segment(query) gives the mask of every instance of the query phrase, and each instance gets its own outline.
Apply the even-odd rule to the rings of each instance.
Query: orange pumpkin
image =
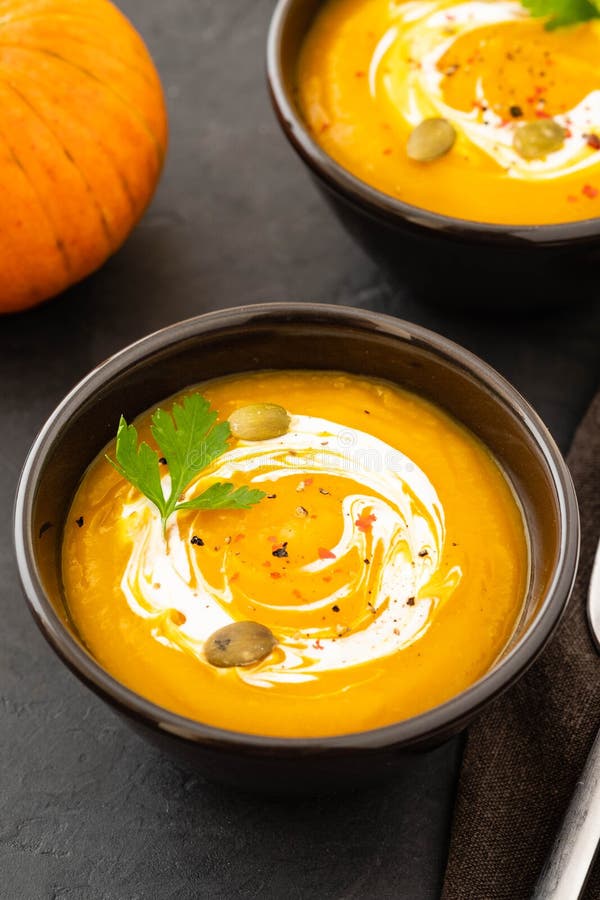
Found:
[[[156,187],[165,156],[167,141],[167,118],[161,83],[144,43],[127,19],[107,0],[0,0],[0,191],[0,312],[20,311],[53,296],[98,268],[122,243],[142,215]]]

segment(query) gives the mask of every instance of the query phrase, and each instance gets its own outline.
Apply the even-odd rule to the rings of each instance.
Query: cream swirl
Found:
[[[380,39],[370,64],[369,83],[373,97],[382,88],[394,108],[410,126],[415,127],[426,117],[439,116],[451,122],[463,140],[470,142],[502,166],[510,177],[531,180],[542,180],[586,169],[597,164],[597,155],[588,153],[587,134],[600,128],[600,90],[592,90],[576,106],[553,117],[567,131],[563,146],[543,159],[524,160],[513,148],[514,133],[519,121],[506,122],[492,110],[486,98],[481,77],[476,81],[476,105],[469,111],[458,110],[445,102],[442,86],[445,76],[437,64],[460,37],[483,26],[521,20],[528,15],[522,5],[511,0],[475,0],[450,5],[444,0],[413,0],[394,7],[395,22]]]
[[[352,558],[370,558],[374,564],[362,567],[341,586],[301,606],[318,623],[321,612],[354,593],[370,598],[361,620],[327,637],[319,627],[276,629],[277,651],[261,663],[238,671],[241,678],[255,685],[268,686],[275,682],[299,682],[316,678],[318,673],[355,666],[392,654],[419,639],[430,625],[435,608],[452,592],[462,575],[456,566],[442,578],[439,571],[445,536],[444,512],[436,491],[426,475],[407,456],[371,435],[319,418],[294,415],[288,432],[280,438],[257,442],[239,442],[198,479],[187,492],[187,500],[215,481],[241,480],[256,486],[294,477],[325,476],[351,478],[359,489],[345,496],[341,505],[341,534],[329,557],[307,560],[298,572],[317,575],[342,567],[353,572]],[[203,661],[203,643],[217,629],[240,618],[233,613],[239,604],[240,588],[228,579],[233,545],[225,545],[218,584],[210,583],[202,569],[199,554],[190,551],[189,535],[182,533],[176,516],[172,519],[165,542],[158,513],[144,497],[125,503],[121,516],[133,547],[120,584],[132,612],[153,620],[153,636],[164,644],[189,653]],[[286,606],[259,602],[273,620]],[[184,624],[173,624],[167,613],[174,608],[184,614]],[[369,528],[360,527],[367,515]],[[256,602],[255,598],[242,597],[243,601]]]

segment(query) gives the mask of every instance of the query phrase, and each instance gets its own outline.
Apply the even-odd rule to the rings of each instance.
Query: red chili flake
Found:
[[[270,575],[270,577],[274,579],[278,579],[282,577],[282,573],[276,572],[271,572]]]
[[[323,576],[323,581],[327,582],[331,582],[332,578],[331,576]]]
[[[270,536],[266,539],[271,543],[274,544],[278,543],[278,538],[275,536]]]
[[[320,639],[318,639],[312,644],[313,648],[318,650],[322,650],[324,649],[320,642]]]
[[[398,636],[400,635],[400,630],[398,628],[394,628],[393,631],[394,634]]]
[[[569,138],[572,137],[572,132],[570,128],[565,128],[564,130],[564,134],[565,138]]]
[[[366,533],[372,530],[372,525],[376,520],[377,517],[372,513],[366,514],[368,513],[363,512],[356,521],[355,524],[361,532]]]
[[[586,140],[587,145],[591,148],[595,150],[600,149],[600,136],[594,133],[587,134],[582,135]]]
[[[330,127],[330,123],[323,123],[321,126],[320,130],[322,134],[323,133],[326,132],[329,128]]]
[[[583,194],[590,199],[597,197],[599,192],[598,189],[589,184],[583,185],[582,192]]]
[[[388,148],[390,147],[383,149],[383,155],[384,155],[388,156],[392,154],[392,148]]]
[[[551,118],[550,114],[545,111],[541,109],[537,109],[535,112],[536,117],[539,119],[547,119]]]
[[[235,536],[235,542],[239,542],[241,540],[245,538],[245,534],[241,533],[240,533]]]
[[[292,590],[292,592],[295,597],[299,599],[303,599],[303,596],[300,590],[296,588]]]
[[[364,78],[366,74],[364,70],[359,70],[355,72],[355,76],[358,78]]]
[[[236,572],[230,577],[229,582],[232,583],[238,580],[239,576],[239,572]]]
[[[305,480],[304,478],[304,483],[306,486],[310,486],[313,482],[314,479],[312,478],[306,478]]]
[[[271,565],[270,561],[266,561],[262,563],[263,567],[267,567],[270,568],[271,566]]]
[[[337,555],[330,550],[322,547],[318,547],[318,554],[321,559],[335,559]]]

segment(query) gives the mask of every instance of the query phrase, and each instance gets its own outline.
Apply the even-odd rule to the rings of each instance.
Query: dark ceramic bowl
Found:
[[[600,219],[544,226],[493,225],[444,216],[404,203],[369,186],[349,173],[320,148],[305,123],[297,103],[296,74],[299,50],[313,19],[326,0],[279,0],[272,19],[268,41],[267,72],[272,103],[284,133],[314,178],[315,182],[348,230],[387,271],[411,287],[414,294],[427,301],[456,306],[475,306],[483,310],[493,307],[531,307],[569,303],[578,299],[595,298],[600,270]]]
[[[552,634],[567,603],[576,572],[579,531],[577,504],[569,473],[549,433],[522,397],[491,368],[459,346],[419,327],[384,315],[342,307],[307,304],[264,304],[208,314],[167,328],[136,343],[98,367],[68,395],[41,431],[25,463],[16,499],[15,540],[20,579],[31,611],[48,642],[74,673],[143,735],[188,762],[209,777],[238,786],[271,791],[333,789],[380,779],[406,764],[409,755],[433,747],[461,730],[490,700],[513,683],[532,662]],[[414,718],[375,730],[316,739],[279,739],[232,732],[186,719],[154,704],[119,683],[88,654],[71,629],[64,602],[59,559],[63,525],[75,491],[85,469],[114,434],[121,412],[129,419],[190,384],[234,372],[283,368],[337,369],[387,379],[435,401],[480,436],[502,464],[523,505],[531,541],[532,571],[525,610],[515,639],[493,670],[469,689],[448,702]]]

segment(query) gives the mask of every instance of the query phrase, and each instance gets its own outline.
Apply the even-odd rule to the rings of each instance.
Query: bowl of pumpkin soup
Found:
[[[596,62],[600,48],[600,18],[550,30],[545,19],[535,18],[515,0],[280,0],[273,16],[268,45],[268,74],[272,103],[285,134],[348,229],[381,262],[428,301],[454,305],[535,307],[594,296],[600,241],[600,75]]]
[[[24,468],[16,500],[15,539],[21,581],[32,613],[52,647],[76,675],[142,734],[212,778],[238,786],[273,791],[331,790],[381,779],[463,728],[484,705],[518,678],[548,641],[568,600],[578,558],[578,515],[572,484],[561,455],[532,409],[499,375],[465,350],[428,331],[387,316],[347,308],[308,304],[264,304],[200,316],[145,338],[98,367],[64,400],[39,435]]]

